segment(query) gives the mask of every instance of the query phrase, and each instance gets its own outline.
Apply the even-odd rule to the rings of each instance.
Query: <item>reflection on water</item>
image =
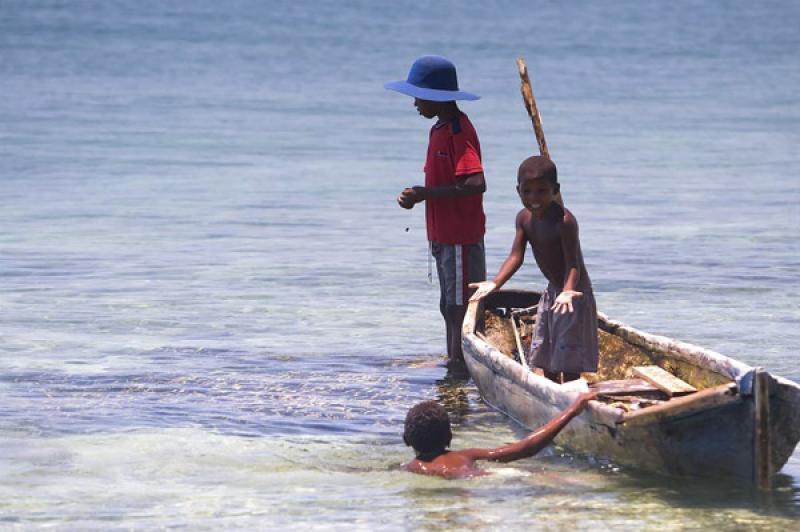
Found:
[[[448,361],[446,368],[446,373],[444,377],[436,381],[437,393],[437,399],[446,409],[454,427],[461,425],[463,421],[470,411],[469,400],[467,394],[469,379],[469,374],[465,364],[457,361]]]
[[[49,371],[9,372],[0,378],[0,388],[7,390],[0,412],[7,426],[46,435],[104,432],[112,426],[124,431],[129,427],[175,428],[180,427],[202,427],[217,433],[253,436],[287,433],[367,433],[377,436],[398,431],[392,422],[417,398],[414,385],[405,378],[407,368],[400,365],[383,367],[383,360],[369,371],[370,364],[328,361],[320,367],[309,357],[300,364],[275,358],[262,359],[259,353],[248,357],[241,354],[232,355],[227,365],[223,351],[216,351],[212,357],[194,352],[191,366],[181,357],[163,360],[160,371],[115,373],[111,372],[74,374]],[[417,370],[420,375],[436,372],[436,367]]]

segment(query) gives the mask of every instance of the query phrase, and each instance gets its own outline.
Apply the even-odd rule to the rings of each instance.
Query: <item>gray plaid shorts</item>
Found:
[[[467,287],[469,283],[484,281],[486,276],[485,254],[483,241],[473,244],[464,245],[458,244],[443,244],[431,241],[431,251],[436,261],[437,271],[441,293],[441,306],[465,305],[472,291]]]

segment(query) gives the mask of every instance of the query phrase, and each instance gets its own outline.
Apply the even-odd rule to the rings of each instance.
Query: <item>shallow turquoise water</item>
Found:
[[[580,220],[582,244],[601,310],[636,327],[693,342],[800,381],[794,354],[800,342],[800,298],[797,294],[799,190],[798,8],[792,3],[625,3],[608,5],[498,2],[466,9],[448,1],[423,9],[415,4],[319,3],[313,7],[279,3],[195,4],[8,2],[0,6],[0,179],[5,200],[0,220],[0,528],[384,528],[405,529],[564,528],[788,528],[800,509],[800,454],[790,459],[772,497],[760,498],[725,483],[708,484],[647,477],[594,459],[552,452],[514,465],[493,466],[494,476],[457,483],[412,477],[397,470],[410,455],[398,438],[406,409],[419,400],[441,397],[457,422],[455,446],[500,445],[523,432],[481,403],[472,384],[446,382],[437,288],[428,284],[423,212],[396,208],[397,191],[420,180],[428,123],[416,115],[409,99],[382,90],[382,82],[403,77],[415,56],[430,52],[448,55],[459,65],[462,86],[484,97],[463,107],[479,129],[487,168],[488,267],[495,272],[509,246],[517,203],[513,188],[516,165],[536,147],[518,93],[515,56],[526,56],[567,203]],[[531,259],[513,286],[542,287]]]

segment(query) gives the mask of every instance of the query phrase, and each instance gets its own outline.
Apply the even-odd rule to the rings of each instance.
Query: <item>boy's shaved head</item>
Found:
[[[533,178],[542,178],[547,180],[554,185],[557,185],[557,168],[550,158],[542,156],[533,156],[524,160],[521,164],[518,171],[518,184],[524,179]]]

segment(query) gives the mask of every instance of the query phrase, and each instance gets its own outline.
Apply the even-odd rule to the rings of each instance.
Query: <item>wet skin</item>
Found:
[[[465,478],[489,474],[474,463],[479,460],[485,460],[501,462],[508,462],[533,456],[548,445],[569,422],[572,418],[578,415],[584,410],[588,403],[596,397],[595,393],[583,393],[568,408],[541,427],[531,433],[523,439],[511,444],[496,448],[475,448],[453,451],[442,450],[441,454],[429,459],[424,460],[418,457],[412,460],[403,466],[404,470],[419,474],[438,476],[449,479]]]

